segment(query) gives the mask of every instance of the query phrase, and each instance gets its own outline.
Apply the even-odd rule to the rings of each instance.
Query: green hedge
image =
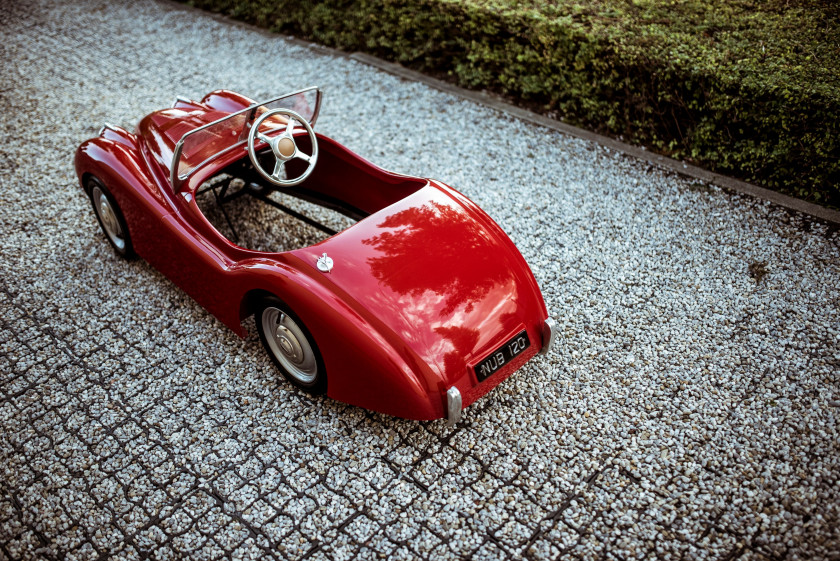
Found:
[[[651,148],[659,152],[822,204],[840,207],[840,8],[831,0],[463,0],[316,0],[309,3],[287,0],[193,0],[189,3],[280,32],[289,33],[348,51],[362,50],[469,87],[496,91],[563,120]]]

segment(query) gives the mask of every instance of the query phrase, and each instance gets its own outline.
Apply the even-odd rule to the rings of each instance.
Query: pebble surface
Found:
[[[0,2],[0,427],[0,559],[216,559],[653,559],[840,559],[840,247],[837,230],[774,206],[672,174],[583,140],[573,139],[349,60],[167,2],[46,1]],[[559,343],[471,407],[458,427],[399,420],[297,392],[275,372],[255,336],[240,340],[144,261],[122,261],[110,250],[77,183],[72,164],[75,148],[107,121],[133,129],[140,117],[181,95],[196,98],[221,86],[257,98],[319,84],[326,98],[317,128],[385,168],[443,180],[476,201],[508,232],[532,268],[560,330]],[[290,243],[304,243],[308,234],[291,232]]]

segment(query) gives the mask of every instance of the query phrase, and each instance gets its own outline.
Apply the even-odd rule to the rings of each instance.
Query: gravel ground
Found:
[[[0,1],[0,134],[0,492],[0,559],[190,558],[319,559],[561,558],[840,559],[840,375],[840,250],[837,231],[773,206],[688,180],[584,141],[571,139],[376,70],[170,3],[69,0],[58,4]],[[222,86],[257,98],[311,84],[321,84],[327,96],[318,129],[387,168],[445,180],[478,202],[508,232],[530,263],[562,334],[560,343],[467,410],[459,427],[394,419],[298,392],[275,373],[254,334],[243,342],[143,261],[120,261],[106,242],[75,180],[73,150],[106,120],[132,128],[140,117],[182,95],[195,98]]]

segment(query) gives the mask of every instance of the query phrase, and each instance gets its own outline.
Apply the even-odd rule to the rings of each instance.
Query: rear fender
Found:
[[[249,280],[246,286],[242,286],[237,308],[241,319],[256,311],[256,302],[259,294],[272,294],[288,305],[303,322],[314,338],[324,360],[328,380],[327,395],[336,400],[398,417],[426,420],[444,417],[443,397],[437,383],[439,377],[395,334],[346,295],[338,294],[324,282],[319,282],[320,273],[314,278],[303,272],[307,266],[301,263],[283,267],[270,260],[254,259],[237,266]]]
[[[484,224],[487,229],[493,233],[497,242],[508,248],[511,258],[519,262],[519,266],[515,272],[521,286],[529,291],[531,295],[538,304],[542,313],[542,320],[548,317],[548,311],[538,284],[529,265],[511,239],[495,221],[475,203],[461,193],[438,181],[432,180],[431,183],[446,191],[453,198],[470,211],[474,218]]]

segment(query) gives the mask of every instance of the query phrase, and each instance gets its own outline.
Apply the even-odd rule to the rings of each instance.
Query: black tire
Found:
[[[260,303],[255,316],[255,320],[261,341],[267,353],[281,373],[294,385],[311,394],[324,394],[327,389],[327,376],[322,357],[315,341],[311,334],[299,317],[284,303],[276,297],[266,297]]]
[[[132,259],[135,255],[128,228],[122,212],[112,194],[98,178],[91,176],[86,183],[86,189],[96,217],[103,232],[116,253],[121,257],[128,259]]]

